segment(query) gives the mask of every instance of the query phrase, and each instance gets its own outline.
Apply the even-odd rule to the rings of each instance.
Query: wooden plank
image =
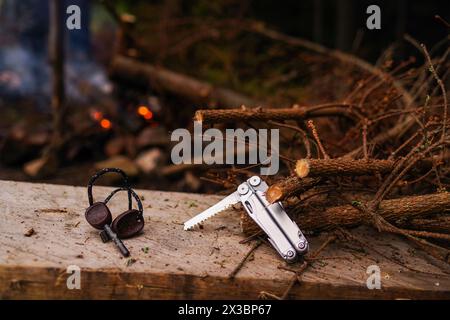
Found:
[[[284,264],[271,247],[264,245],[257,249],[252,259],[246,263],[235,279],[228,279],[229,275],[253,244],[238,244],[244,238],[239,227],[239,211],[232,209],[207,221],[203,229],[187,232],[183,231],[183,222],[219,200],[220,196],[138,190],[138,194],[143,197],[146,220],[145,232],[137,237],[124,241],[137,261],[129,266],[111,243],[102,243],[97,232],[84,221],[84,211],[87,205],[86,189],[80,187],[0,181],[0,299],[69,299],[73,298],[96,299],[256,299],[262,290],[281,295],[292,278],[292,273],[277,267]],[[426,298],[450,298],[450,281],[449,270],[428,258],[405,241],[395,236],[378,234],[364,227],[351,232],[382,253],[384,258],[372,250],[360,251],[356,245],[349,243],[332,244],[323,253],[324,260],[318,260],[304,273],[302,285],[294,285],[290,298]],[[382,290],[369,290],[366,285],[367,267],[376,264],[381,268]],[[66,283],[68,265],[78,265],[81,269],[81,290],[68,290]],[[119,195],[109,206],[115,216],[125,208],[125,195]],[[322,235],[309,238],[313,250],[321,245],[327,236]],[[102,199],[111,189],[99,186],[94,195]],[[401,260],[403,264],[425,272],[414,272],[392,261]],[[29,237],[23,235],[31,227],[36,233]],[[142,248],[148,247],[147,254]]]

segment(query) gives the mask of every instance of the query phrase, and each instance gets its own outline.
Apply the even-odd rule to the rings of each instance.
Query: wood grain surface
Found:
[[[257,299],[263,290],[281,296],[292,279],[292,272],[277,268],[285,264],[274,250],[266,244],[261,245],[232,280],[229,275],[254,244],[239,244],[244,239],[239,224],[240,208],[230,209],[204,223],[203,228],[192,231],[183,231],[183,222],[220,200],[221,196],[137,190],[143,200],[146,224],[142,235],[124,241],[134,260],[123,258],[112,243],[102,243],[97,231],[89,226],[83,217],[87,204],[86,188],[68,186],[0,181],[0,299]],[[319,298],[324,299],[374,298],[381,299],[450,299],[450,267],[433,260],[406,241],[396,236],[380,234],[363,226],[350,232],[369,246],[363,249],[356,243],[342,241],[331,244],[302,276],[302,284],[295,284],[288,298],[307,299]],[[381,272],[381,289],[369,290],[366,285],[367,269],[371,265],[379,265]],[[81,289],[68,290],[66,283],[68,277],[67,268],[70,264],[81,268]],[[126,195],[120,194],[109,203],[114,217],[126,209]],[[313,251],[327,239],[326,234],[308,237]],[[95,199],[103,199],[112,188],[99,187],[94,190]],[[295,269],[299,264],[288,266]]]

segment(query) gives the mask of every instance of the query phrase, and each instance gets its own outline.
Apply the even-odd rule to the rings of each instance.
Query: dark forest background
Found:
[[[168,140],[173,129],[192,126],[192,116],[198,107],[217,107],[217,101],[197,101],[165,91],[143,79],[118,79],[112,69],[112,61],[119,55],[176,72],[275,106],[322,103],[341,99],[355,83],[357,75],[347,68],[333,68],[337,61],[290,43],[289,38],[302,39],[321,45],[326,50],[336,49],[367,61],[380,68],[388,68],[414,56],[416,68],[423,64],[423,56],[413,43],[424,43],[431,48],[440,43],[432,53],[438,56],[448,48],[448,29],[434,17],[438,15],[449,21],[449,1],[399,0],[392,1],[334,0],[271,1],[229,0],[90,1],[84,0],[60,1],[60,19],[53,27],[61,26],[63,33],[64,99],[69,121],[62,130],[74,139],[58,151],[63,154],[56,169],[41,175],[39,169],[31,173],[24,168],[40,155],[52,139],[52,74],[49,52],[49,35],[52,28],[51,7],[55,2],[44,0],[0,0],[0,179],[45,181],[83,185],[94,169],[121,155],[136,177],[142,169],[135,169],[135,161],[143,153],[152,151],[157,163],[170,165]],[[155,172],[144,175],[144,179],[136,178],[142,187],[195,191],[203,190],[198,183],[187,187],[185,175],[153,180]],[[69,31],[65,27],[65,8],[71,4],[79,4],[82,14],[82,29]],[[381,30],[367,30],[366,25],[366,8],[373,3],[381,7]]]

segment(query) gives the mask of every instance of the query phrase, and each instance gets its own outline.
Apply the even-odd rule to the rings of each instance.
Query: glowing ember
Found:
[[[102,118],[103,120],[103,116],[102,112],[98,111],[93,111],[92,114],[92,118],[97,121],[101,121]]]
[[[107,119],[103,118],[100,122],[100,126],[105,129],[110,129],[112,125],[111,121]]]
[[[148,107],[144,106],[139,106],[137,110],[137,113],[143,117],[147,120],[149,120],[153,118],[153,114],[151,110]]]
[[[93,109],[91,109],[90,114],[91,118],[100,125],[100,127],[106,130],[107,130],[111,129],[112,125],[112,123],[109,119],[105,118],[103,113],[100,111]]]

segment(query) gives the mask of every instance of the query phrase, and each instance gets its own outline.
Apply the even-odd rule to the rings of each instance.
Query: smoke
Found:
[[[9,47],[0,48],[0,99],[6,100],[10,99],[29,98],[33,98],[36,104],[39,109],[44,108],[50,102],[51,86],[51,72],[47,56],[32,52],[30,49],[19,45],[14,45]],[[87,103],[92,97],[89,95],[99,91],[105,94],[110,94],[112,86],[104,69],[95,62],[84,59],[71,59],[70,55],[67,55],[65,66],[65,73],[66,95],[68,101],[75,103]]]
[[[24,98],[33,100],[39,110],[44,111],[49,111],[51,88],[51,69],[49,65],[48,49],[48,1],[36,0],[0,0],[0,100],[9,101]],[[103,67],[102,67],[92,59],[89,30],[89,2],[82,0],[73,0],[83,7],[84,30],[66,31],[65,79],[66,95],[68,103],[85,103],[92,99],[89,95],[97,92],[110,93],[112,86]],[[65,24],[60,27],[65,28]]]
[[[66,96],[72,101],[78,103],[87,103],[98,96],[97,92],[104,94],[110,94],[112,90],[112,84],[109,80],[105,71],[98,63],[84,59],[79,60],[72,60],[66,61],[65,71],[66,85]]]
[[[0,91],[2,94],[14,96],[37,95],[49,95],[49,88],[48,84],[50,79],[49,76],[49,67],[43,57],[41,57],[22,46],[15,45],[13,46],[0,49]]]

